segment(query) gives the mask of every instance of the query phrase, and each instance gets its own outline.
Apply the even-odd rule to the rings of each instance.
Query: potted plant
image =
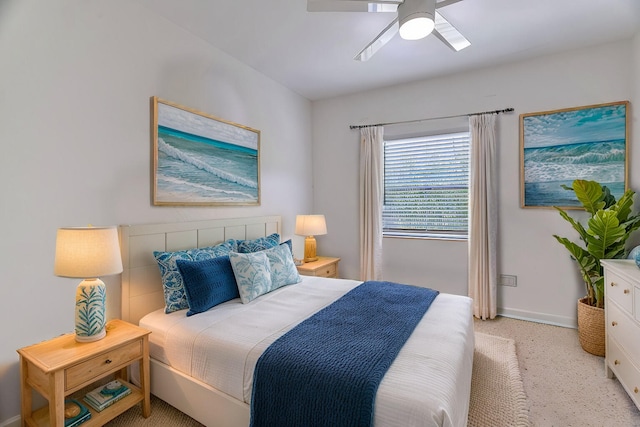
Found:
[[[640,227],[640,214],[632,212],[633,199],[635,192],[629,189],[617,201],[608,188],[594,181],[582,180],[574,180],[572,187],[562,186],[566,189],[573,191],[585,210],[590,214],[586,227],[569,216],[563,208],[555,207],[563,218],[570,223],[579,234],[580,242],[576,243],[564,237],[554,235],[558,242],[564,245],[576,262],[585,285],[586,296],[578,301],[578,330],[582,348],[593,354],[604,356],[604,277],[600,259],[626,258],[627,252],[626,243],[632,232]]]

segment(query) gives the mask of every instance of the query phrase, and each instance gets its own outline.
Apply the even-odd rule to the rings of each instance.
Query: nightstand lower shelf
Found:
[[[144,400],[144,394],[138,387],[126,381],[119,379],[120,382],[128,387],[132,390],[131,394],[119,400],[110,406],[101,411],[97,411],[83,400],[84,393],[76,393],[66,397],[76,399],[89,409],[91,413],[91,417],[80,425],[84,427],[97,426],[101,426],[113,419]],[[31,420],[27,420],[26,425],[37,427],[45,427],[50,426],[49,415],[49,408],[47,405],[33,412]]]

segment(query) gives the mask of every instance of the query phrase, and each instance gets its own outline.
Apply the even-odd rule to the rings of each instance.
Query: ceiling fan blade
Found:
[[[399,29],[398,18],[396,17],[378,36],[354,57],[354,60],[362,61],[366,61],[369,59],[381,48],[395,36]]]
[[[436,8],[439,8],[447,6],[458,2],[463,0],[441,0],[436,2]]]
[[[403,0],[307,0],[307,11],[312,12],[396,12],[397,6],[403,2]]]
[[[455,51],[459,51],[471,45],[471,44],[458,30],[436,11],[435,14],[435,25],[434,34],[437,37],[448,46]]]

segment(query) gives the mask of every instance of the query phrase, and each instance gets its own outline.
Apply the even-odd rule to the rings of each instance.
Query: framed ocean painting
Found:
[[[153,179],[153,205],[260,205],[260,131],[221,119],[156,97],[152,97]]]
[[[628,141],[629,133],[628,101],[610,103],[520,115],[521,175],[521,206],[525,208],[550,208],[556,206],[568,209],[581,209],[581,205],[572,191],[564,189],[563,185],[570,187],[575,179],[593,180],[607,186],[617,200],[627,188]]]

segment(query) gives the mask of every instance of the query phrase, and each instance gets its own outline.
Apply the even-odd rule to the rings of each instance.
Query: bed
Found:
[[[229,239],[248,240],[281,233],[281,218],[277,216],[119,226],[124,270],[122,276],[122,318],[151,330],[150,341],[151,367],[151,393],[207,426],[236,427],[249,425],[253,370],[262,352],[281,335],[312,314],[326,307],[346,293],[360,285],[360,281],[303,276],[300,283],[280,288],[259,297],[246,305],[234,299],[199,314],[187,317],[184,309],[165,315],[165,302],[159,270],[153,251],[175,251],[216,245]],[[470,298],[441,293],[420,321],[384,377],[376,394],[374,420],[375,426],[465,426],[468,416],[474,341]]]

